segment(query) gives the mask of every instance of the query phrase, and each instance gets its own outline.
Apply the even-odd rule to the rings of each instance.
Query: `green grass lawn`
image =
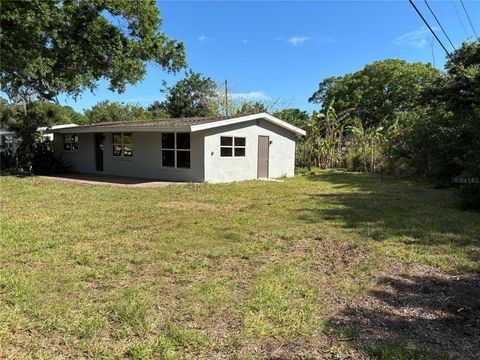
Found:
[[[1,177],[0,293],[0,357],[23,358],[187,358],[252,358],[275,357],[283,353],[307,358],[344,353],[388,354],[390,350],[370,349],[367,343],[342,342],[341,338],[364,330],[356,325],[333,328],[330,319],[376,287],[379,273],[394,264],[408,269],[417,266],[456,276],[469,276],[480,271],[480,214],[461,211],[456,207],[454,193],[446,190],[435,190],[414,181],[388,178],[382,183],[376,176],[322,171],[315,175],[296,176],[283,182],[256,181],[217,185],[190,185],[161,188],[134,188],[99,185],[82,185],[39,178]],[[400,339],[402,349],[410,352],[411,343]]]

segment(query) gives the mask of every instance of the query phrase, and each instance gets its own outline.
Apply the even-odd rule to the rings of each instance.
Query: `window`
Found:
[[[162,166],[167,167],[186,168],[190,168],[190,155],[191,151],[190,138],[190,133],[162,133]]]
[[[112,133],[112,155],[115,157],[132,157],[133,155],[134,144],[133,143],[133,137],[131,133]]]
[[[74,151],[78,150],[78,135],[69,134],[65,134],[64,137],[64,150],[67,151]]]
[[[222,136],[220,139],[220,157],[245,157],[246,143],[246,137],[228,137]]]

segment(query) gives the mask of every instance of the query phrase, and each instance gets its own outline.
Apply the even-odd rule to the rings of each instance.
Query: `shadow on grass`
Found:
[[[439,359],[443,358],[480,359],[480,278],[472,276],[458,278],[432,273],[411,274],[412,269],[399,274],[387,275],[380,277],[376,286],[366,296],[352,304],[330,319],[328,323],[334,334],[346,336],[344,329],[348,329],[353,336],[349,339],[348,344],[357,350],[366,351],[372,358],[387,359]]]
[[[426,254],[441,257],[446,246],[453,254],[466,258],[463,263],[456,264],[452,270],[464,272],[478,271],[480,260],[480,213],[460,211],[455,205],[455,196],[451,191],[433,189],[409,179],[387,178],[382,183],[379,177],[367,174],[357,174],[337,172],[327,172],[316,175],[305,175],[309,181],[320,181],[329,183],[333,186],[331,193],[313,193],[303,209],[299,209],[298,219],[305,222],[316,223],[323,221],[332,221],[334,225],[353,230],[377,242],[395,241],[389,245],[395,246],[395,251],[401,247],[404,252],[410,252],[422,255]]]
[[[372,240],[390,255],[408,260],[409,265],[391,261],[379,274],[375,285],[364,295],[354,299],[343,309],[329,319],[328,325],[337,339],[341,339],[351,348],[367,353],[368,357],[380,359],[439,359],[443,358],[480,359],[480,213],[460,211],[456,206],[454,194],[447,190],[436,190],[410,179],[386,178],[384,182],[372,175],[335,172],[326,172],[316,175],[306,175],[307,180],[329,183],[324,192],[310,193],[310,198],[298,214],[299,220],[312,223],[330,222],[335,226],[350,230]],[[415,265],[428,258],[429,263],[450,270],[449,276],[446,271]],[[450,273],[462,273],[462,276],[454,276]]]

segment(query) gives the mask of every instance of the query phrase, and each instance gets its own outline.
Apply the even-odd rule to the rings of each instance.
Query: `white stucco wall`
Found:
[[[237,124],[201,131],[205,138],[205,181],[212,183],[228,182],[252,179],[257,179],[258,147],[258,135],[268,136],[271,143],[269,147],[269,178],[277,178],[285,176],[293,176],[295,165],[295,134],[263,119],[258,119],[247,123]],[[246,157],[220,157],[220,136],[234,136],[246,138]]]
[[[104,144],[104,172],[95,172],[95,164],[94,133],[79,133],[79,149],[75,151],[63,151],[63,134],[55,134],[54,139],[55,156],[59,156],[69,171],[85,173],[97,173],[109,175],[116,175],[152,179],[182,181],[202,182],[204,173],[203,160],[203,136],[198,133],[191,133],[191,169],[162,167],[161,158],[161,132],[133,132],[134,152],[132,158],[112,157],[112,133],[103,133],[105,137]]]

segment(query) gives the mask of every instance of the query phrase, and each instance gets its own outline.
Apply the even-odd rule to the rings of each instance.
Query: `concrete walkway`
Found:
[[[69,173],[67,174],[56,174],[45,176],[39,176],[39,177],[50,180],[66,181],[81,184],[96,184],[111,185],[133,187],[164,187],[172,185],[183,185],[188,183],[186,182],[163,181],[119,176],[96,174],[89,174]]]

